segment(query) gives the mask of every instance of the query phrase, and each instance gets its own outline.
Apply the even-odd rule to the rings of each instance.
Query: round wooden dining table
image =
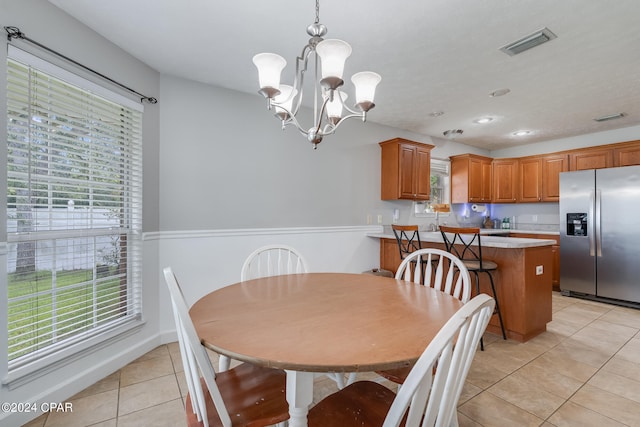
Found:
[[[313,373],[333,373],[369,372],[411,366],[446,322],[463,305],[458,299],[432,288],[396,279],[366,274],[332,273],[307,273],[267,277],[241,282],[215,290],[198,300],[190,309],[190,314],[203,345],[216,352],[237,360],[263,366],[284,369],[287,375],[286,396],[290,409],[290,427],[306,426],[307,413],[313,397]]]

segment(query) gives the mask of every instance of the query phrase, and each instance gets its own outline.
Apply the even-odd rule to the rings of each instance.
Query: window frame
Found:
[[[433,177],[437,175],[445,177],[445,181],[442,186],[442,190],[443,200],[433,200],[433,193],[429,204],[439,204],[446,205],[448,210],[450,209],[451,189],[451,173],[450,160],[444,159],[432,158],[430,166],[431,166],[430,178],[433,182]],[[433,174],[435,170],[437,174]],[[433,185],[431,185],[431,189],[433,189]]]
[[[142,166],[142,121],[144,109],[141,103],[121,95],[113,88],[96,83],[84,77],[76,70],[70,71],[14,46],[8,44],[8,53],[5,64],[7,68],[10,60],[47,74],[85,92],[107,100],[134,111],[140,116],[135,126],[136,136],[128,140],[136,153],[131,164],[122,175],[126,183],[122,186],[132,192],[130,199],[121,206],[122,212],[118,217],[121,226],[110,232],[97,228],[89,227],[81,231],[34,231],[24,234],[9,230],[9,220],[7,216],[7,244],[3,249],[7,261],[0,269],[2,276],[8,279],[9,247],[13,244],[26,238],[36,242],[43,239],[77,238],[81,233],[85,237],[108,235],[126,236],[126,274],[126,312],[121,321],[115,320],[49,345],[42,351],[28,357],[19,357],[13,360],[8,360],[8,344],[9,316],[3,316],[3,332],[0,336],[3,340],[0,346],[3,350],[3,384],[7,384],[12,388],[56,369],[61,366],[135,332],[144,324],[142,313]],[[4,300],[0,306],[8,308],[8,288],[6,293],[0,293]],[[7,110],[7,127],[4,132],[9,132],[9,110]],[[94,250],[92,258],[95,266],[96,253]],[[40,236],[32,239],[29,235]],[[7,165],[10,160],[7,152]],[[7,204],[10,197],[7,193]]]

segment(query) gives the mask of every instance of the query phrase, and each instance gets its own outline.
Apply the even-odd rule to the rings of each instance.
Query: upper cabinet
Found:
[[[495,203],[512,203],[517,202],[519,178],[518,180],[519,164],[518,159],[494,159],[492,163],[493,169],[493,196],[492,201]]]
[[[559,181],[561,172],[565,172],[569,170],[569,156],[566,154],[550,154],[541,157],[541,173],[542,177],[541,182],[542,186],[541,195],[541,201],[546,202],[555,202],[559,201],[560,191]]]
[[[591,169],[596,169],[636,165],[640,165],[640,141],[631,141],[622,143],[613,144],[576,150],[569,152],[570,164],[570,170],[573,171]]]
[[[519,196],[518,201],[523,202],[537,202],[541,201],[542,187],[542,159],[536,156],[536,157],[519,158],[519,172],[518,176],[519,188],[518,192]]]
[[[569,156],[566,154],[551,154],[547,155],[527,157],[519,159],[519,202],[550,202],[559,201],[559,174],[569,170]]]
[[[570,170],[575,171],[591,169],[609,168],[614,166],[613,157],[613,148],[608,148],[595,147],[593,148],[582,149],[569,153],[570,165]]]
[[[451,163],[451,203],[490,203],[492,200],[492,158],[470,154],[464,154],[450,157]]]
[[[407,199],[412,200],[430,200],[430,153],[433,145],[420,143],[400,138],[395,138],[390,140],[378,143],[382,148],[381,159],[381,200],[388,200]]]
[[[624,166],[640,165],[640,141],[634,141],[621,146],[617,146],[613,148],[614,164],[615,167]]]
[[[496,159],[470,154],[451,156],[451,203],[472,203],[559,202],[559,184],[560,172],[640,165],[640,140],[539,155],[518,158]]]

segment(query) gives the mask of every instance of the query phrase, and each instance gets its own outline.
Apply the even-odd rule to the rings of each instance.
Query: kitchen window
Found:
[[[10,45],[7,66],[7,242],[7,357],[9,381],[35,372],[122,334],[141,323],[142,140],[141,131],[143,105]]]
[[[450,161],[446,160],[432,158],[430,163],[431,173],[431,190],[430,205],[434,208],[439,205],[443,210],[446,204],[446,210],[448,210],[450,193]]]

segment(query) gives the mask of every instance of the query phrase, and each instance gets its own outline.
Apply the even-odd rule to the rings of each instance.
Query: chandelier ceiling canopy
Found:
[[[355,102],[352,109],[347,104],[348,95],[342,90],[344,84],[343,75],[345,62],[352,52],[351,46],[344,41],[337,39],[323,39],[327,32],[326,27],[319,22],[319,0],[316,0],[316,15],[314,23],[307,27],[307,33],[311,38],[296,60],[296,69],[293,85],[280,84],[281,74],[286,65],[286,60],[279,55],[271,53],[261,53],[254,56],[253,61],[258,70],[260,93],[267,98],[267,108],[275,111],[275,116],[281,120],[283,129],[289,125],[294,125],[313,144],[314,150],[325,136],[335,132],[340,123],[349,118],[359,117],[365,122],[367,112],[375,106],[374,101],[375,90],[382,77],[376,73],[367,71],[354,74],[350,79],[355,87]],[[313,67],[314,83],[313,121],[310,127],[303,127],[297,117],[302,103],[304,79],[310,65]],[[343,109],[348,112],[343,116]]]

